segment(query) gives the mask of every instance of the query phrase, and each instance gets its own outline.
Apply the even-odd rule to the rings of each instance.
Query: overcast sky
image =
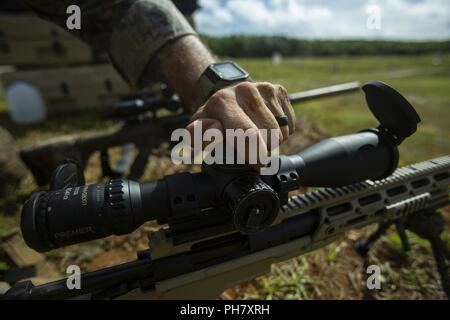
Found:
[[[281,35],[304,38],[378,38],[415,40],[434,39],[450,39],[450,0],[200,0],[202,9],[196,13],[195,18],[199,30],[203,33],[212,35],[251,34]]]

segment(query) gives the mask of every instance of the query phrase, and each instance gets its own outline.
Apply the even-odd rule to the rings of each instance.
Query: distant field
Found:
[[[280,65],[274,66],[269,59],[242,59],[238,61],[244,68],[248,69],[254,79],[276,82],[285,85],[289,92],[304,90],[350,81],[359,81],[364,83],[370,80],[379,80],[388,83],[401,92],[412,104],[417,110],[423,121],[417,133],[401,147],[401,155],[402,163],[409,163],[444,154],[450,153],[450,55],[442,56],[401,56],[378,57],[292,58],[282,60]],[[363,92],[359,94],[352,94],[295,105],[298,116],[306,116],[322,126],[326,130],[333,134],[347,134],[377,124],[365,103]]]
[[[444,298],[438,282],[429,246],[422,240],[412,236],[411,241],[413,250],[406,254],[401,251],[399,237],[392,231],[384,237],[369,256],[369,262],[381,265],[383,291],[366,293],[363,287],[363,260],[355,254],[351,247],[354,240],[367,234],[367,230],[350,231],[342,240],[307,255],[273,266],[270,274],[228,290],[223,294],[221,298],[284,299],[359,299],[363,298],[396,299]],[[281,64],[274,66],[269,59],[237,59],[239,63],[250,72],[254,80],[270,81],[285,85],[292,92],[352,81],[366,82],[370,80],[380,80],[388,83],[400,91],[416,108],[423,120],[418,132],[401,146],[401,165],[450,153],[450,55],[439,56],[395,56],[379,57],[291,58],[282,60]],[[333,135],[346,134],[377,125],[361,94],[351,94],[304,103],[295,106],[298,116],[308,118]],[[12,124],[8,119],[4,102],[0,98],[0,126],[4,126],[12,133],[19,147],[33,144],[58,135],[108,128],[113,123],[100,119],[96,110],[75,116],[70,114],[61,118],[51,118],[42,125],[23,128]],[[26,184],[8,197],[0,200],[0,236],[18,225],[18,213],[22,202],[34,188],[32,184]],[[129,243],[128,236],[115,239],[119,244],[112,250],[83,265],[88,270],[111,262],[118,263],[135,256],[136,242]],[[58,263],[68,256],[76,257],[81,252],[98,247],[104,240],[55,251],[48,255],[49,259]],[[166,166],[171,166],[168,159],[153,159],[153,168],[147,177],[154,177]],[[134,237],[146,245],[145,237],[139,238],[140,233],[134,233]],[[444,238],[450,246],[450,235],[447,229]],[[7,266],[0,258],[0,272]],[[450,214],[446,214],[446,223],[450,226]]]

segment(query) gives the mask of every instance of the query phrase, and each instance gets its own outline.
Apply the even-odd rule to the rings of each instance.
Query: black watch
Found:
[[[193,97],[195,102],[198,107],[204,104],[211,95],[222,88],[231,84],[244,81],[249,80],[249,73],[235,63],[230,61],[223,62],[213,63],[208,66],[199,79],[194,89],[194,95]]]

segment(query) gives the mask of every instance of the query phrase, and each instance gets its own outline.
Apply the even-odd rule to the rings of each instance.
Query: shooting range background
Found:
[[[227,290],[221,298],[284,299],[353,299],[370,298],[393,299],[420,299],[443,298],[429,246],[425,242],[410,234],[413,249],[408,253],[403,252],[397,234],[392,231],[382,238],[365,262],[352,249],[352,243],[374,228],[349,232],[342,240],[307,255],[273,266],[271,274]],[[276,58],[237,58],[237,62],[249,71],[254,79],[284,84],[290,92],[310,89],[350,81],[366,81],[374,79],[386,81],[405,95],[417,109],[423,120],[418,132],[401,147],[401,165],[411,163],[450,153],[450,54],[429,53],[424,55],[382,56],[377,55],[352,57],[338,56],[312,58],[306,57]],[[25,250],[14,232],[19,224],[20,205],[36,187],[29,176],[22,184],[0,199],[0,234],[2,250],[0,254],[0,282],[2,273],[12,264],[11,257],[23,264],[32,263],[39,267],[42,282],[59,276],[65,272],[65,266],[74,263],[81,265],[83,271],[93,270],[135,259],[135,252],[147,246],[145,231],[154,228],[153,224],[148,224],[128,236],[109,238],[50,252],[43,256]],[[314,101],[296,106],[301,130],[283,147],[285,152],[294,152],[301,146],[328,135],[351,133],[376,124],[367,108],[362,93]],[[71,112],[60,112],[41,124],[28,126],[18,126],[10,120],[3,97],[0,97],[0,125],[10,131],[18,148],[35,145],[39,142],[65,134],[87,134],[119,125],[112,121],[102,120],[98,109],[88,107],[75,115]],[[155,154],[146,172],[145,179],[157,179],[166,174],[186,170],[188,167],[171,165],[170,159]],[[382,292],[365,291],[363,267],[366,263],[381,265],[382,274]],[[100,179],[99,154],[95,154],[87,166],[87,182],[95,182]],[[443,215],[450,226],[450,210],[446,209]],[[443,238],[450,246],[450,235],[447,228]]]

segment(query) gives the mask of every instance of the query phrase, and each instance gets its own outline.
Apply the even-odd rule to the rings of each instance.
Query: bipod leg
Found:
[[[386,233],[387,229],[394,223],[392,221],[388,221],[386,222],[379,223],[377,230],[368,236],[367,238],[359,240],[354,244],[354,249],[358,254],[365,257],[372,246],[382,235]]]
[[[440,235],[444,228],[444,222],[442,217],[437,211],[424,211],[414,215],[409,219],[408,219],[406,227],[411,231],[420,237],[429,241],[430,242],[433,254],[441,281],[442,287],[449,300],[450,298],[450,280],[449,269],[450,254],[449,250],[444,242],[440,237]]]

